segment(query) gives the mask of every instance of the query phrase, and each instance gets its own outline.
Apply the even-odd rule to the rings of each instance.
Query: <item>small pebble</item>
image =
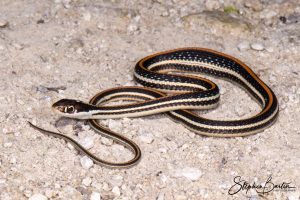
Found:
[[[239,43],[237,47],[239,51],[244,51],[250,49],[250,47],[249,42],[246,41],[242,41],[244,42]]]
[[[244,116],[246,113],[246,109],[243,108],[239,106],[235,106],[234,109],[235,113],[240,117]]]
[[[45,200],[49,199],[45,196],[41,194],[36,194],[32,195],[29,199],[30,200]]]
[[[149,134],[145,135],[142,135],[138,137],[140,141],[145,142],[143,143],[151,144],[152,143],[154,139],[152,135],[147,135]]]
[[[157,200],[164,200],[164,198],[165,194],[162,192],[160,192],[156,199]]]
[[[160,153],[167,153],[168,150],[166,150],[168,149],[163,147],[158,149]]]
[[[24,47],[24,45],[17,43],[13,43],[12,46],[16,48],[18,50],[22,50]]]
[[[246,1],[244,5],[246,6],[244,7],[250,8],[255,11],[259,11],[263,10],[263,4],[259,1],[261,0],[253,0],[249,1]]]
[[[299,200],[300,194],[300,192],[299,191],[295,191],[293,192],[288,192],[287,195],[287,199],[290,200]]]
[[[75,148],[72,144],[68,142],[67,145],[67,146],[70,150],[74,150]]]
[[[248,194],[251,200],[256,200],[260,199],[258,195],[258,194],[255,189],[250,189],[248,192]]]
[[[94,145],[94,142],[93,137],[87,137],[83,138],[80,142],[80,143],[83,147],[87,149],[91,149]]]
[[[121,193],[119,187],[118,186],[114,186],[112,190],[112,193],[117,197],[119,197]]]
[[[0,178],[0,184],[2,184],[6,183],[6,179],[2,178]]]
[[[25,190],[23,194],[24,194],[24,196],[29,198],[30,197],[32,196],[32,191],[30,190]]]
[[[252,49],[257,51],[261,51],[265,49],[265,47],[260,43],[252,43],[251,46]]]
[[[160,175],[160,180],[164,183],[166,183],[168,179],[169,178],[165,175],[164,174]]]
[[[25,104],[24,101],[20,100],[22,99],[17,99],[17,103],[21,105],[24,105]]]
[[[135,24],[131,24],[127,27],[127,31],[130,33],[132,33],[138,30],[138,26]]]
[[[90,21],[91,19],[91,14],[88,12],[87,12],[83,14],[83,19],[86,21]]]
[[[5,142],[3,146],[6,148],[12,147],[12,143],[11,142],[7,142],[6,144]]]
[[[93,162],[89,157],[85,156],[83,156],[80,160],[81,164],[84,169],[88,169],[92,167],[94,163]]]
[[[263,18],[269,19],[278,15],[278,13],[273,10],[266,9],[262,11],[260,17]]]
[[[108,184],[109,183],[103,182],[102,190],[103,189],[105,191],[110,191],[111,189]]]
[[[53,198],[55,195],[54,191],[50,189],[46,189],[45,192],[46,197],[51,198]]]
[[[110,146],[113,144],[113,140],[111,139],[105,138],[107,137],[102,137],[101,139],[101,143],[105,145]]]
[[[49,91],[47,87],[40,85],[38,86],[37,86],[36,90],[39,92],[43,93],[47,93]]]
[[[186,143],[182,145],[181,148],[183,150],[189,148],[190,145],[187,143]]]
[[[107,29],[104,23],[100,22],[99,24],[98,22],[97,28],[101,30],[106,30]]]
[[[115,175],[109,180],[111,181],[109,181],[112,186],[121,186],[123,182],[123,177],[119,175]]]
[[[109,122],[108,126],[109,126],[110,129],[119,130],[122,128],[122,124],[121,121],[117,120],[110,119]]]
[[[92,182],[92,179],[89,177],[87,177],[82,180],[82,184],[86,186],[90,186]]]
[[[205,5],[208,10],[216,10],[220,8],[220,4],[218,0],[206,0]]]
[[[0,21],[0,28],[4,28],[8,26],[8,22],[6,21]]]
[[[266,47],[265,50],[270,53],[273,53],[274,52],[274,48],[272,47]]]
[[[101,200],[101,196],[100,193],[96,192],[93,191],[90,197],[90,200]]]
[[[61,187],[62,186],[58,183],[55,183],[54,186],[55,189],[60,189]]]
[[[102,188],[102,184],[94,180],[93,179],[91,186],[95,188],[100,191]]]
[[[15,164],[17,162],[16,157],[12,157],[10,160],[11,165],[12,164]]]
[[[174,196],[174,200],[187,200],[188,198],[183,194],[175,194]]]
[[[188,180],[195,181],[199,179],[202,175],[202,173],[199,169],[195,168],[187,167],[185,168],[176,170],[174,174],[173,173],[174,177],[184,177],[188,179]]]

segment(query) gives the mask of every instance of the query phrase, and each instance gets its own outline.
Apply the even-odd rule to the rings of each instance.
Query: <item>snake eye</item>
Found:
[[[69,106],[65,107],[65,111],[64,109],[65,113],[74,113],[75,109],[74,106]]]

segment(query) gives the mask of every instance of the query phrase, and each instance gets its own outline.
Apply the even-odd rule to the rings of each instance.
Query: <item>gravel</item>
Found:
[[[300,160],[299,156],[300,142],[300,92],[299,65],[300,61],[299,18],[299,0],[254,1],[212,0],[160,0],[152,1],[130,0],[119,1],[53,0],[38,1],[4,0],[0,2],[0,110],[0,200],[21,199],[157,199],[161,200],[178,199],[250,199],[261,198],[299,200],[300,176]],[[142,160],[135,166],[128,169],[111,169],[100,166],[62,140],[44,135],[28,126],[27,120],[48,130],[59,131],[73,138],[101,158],[111,161],[123,162],[129,160],[133,155],[127,148],[94,132],[85,121],[61,118],[52,112],[51,106],[53,102],[63,98],[77,99],[88,102],[95,94],[105,89],[127,85],[137,85],[133,79],[132,72],[136,62],[149,54],[170,49],[189,46],[209,48],[232,55],[247,64],[275,93],[278,98],[280,109],[278,120],[267,129],[254,135],[242,138],[224,138],[204,137],[194,133],[178,123],[174,122],[162,114],[134,119],[102,120],[105,126],[137,143],[142,150]],[[225,80],[209,77],[221,87],[221,98],[219,106],[215,109],[198,112],[203,117],[222,120],[238,119],[255,115],[261,108],[246,92]],[[295,191],[273,191],[261,197],[254,192],[241,191],[232,196],[228,194],[228,190],[234,183],[234,176],[240,176],[244,179],[258,184],[265,182],[271,173],[274,183],[290,182],[296,187]]]

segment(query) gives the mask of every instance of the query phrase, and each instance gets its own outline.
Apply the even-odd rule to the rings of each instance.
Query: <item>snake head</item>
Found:
[[[57,113],[63,116],[71,118],[75,118],[84,119],[88,118],[88,113],[93,110],[95,109],[94,106],[87,104],[81,101],[70,99],[62,99],[56,102],[52,105],[52,109]]]

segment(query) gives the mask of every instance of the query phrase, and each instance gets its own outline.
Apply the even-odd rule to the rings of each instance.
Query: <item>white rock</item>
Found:
[[[103,182],[102,190],[103,189],[105,191],[109,191],[111,189],[108,184],[109,183]]]
[[[108,126],[109,126],[110,129],[116,130],[120,130],[122,127],[122,123],[118,120],[114,120],[110,119],[109,122]]]
[[[8,24],[8,22],[6,21],[0,21],[0,28],[3,28],[7,26]]]
[[[12,146],[12,143],[11,142],[7,142],[6,144],[5,142],[3,146],[6,148],[8,148]]]
[[[106,30],[107,29],[104,23],[101,22],[97,24],[97,28],[101,30]]]
[[[102,184],[98,182],[97,183],[94,179],[91,185],[93,187],[100,191],[101,191],[102,187]]]
[[[80,142],[80,143],[83,147],[87,149],[91,149],[94,145],[94,141],[93,137],[87,137],[83,138]]]
[[[188,180],[195,181],[199,179],[202,175],[202,173],[199,169],[195,168],[187,167],[185,168],[176,170],[174,174],[172,174],[176,177],[184,177],[188,179]]]
[[[207,0],[205,3],[206,8],[209,10],[215,10],[220,8],[220,4],[218,0]]]
[[[235,106],[234,109],[235,113],[240,117],[244,116],[246,113],[246,109],[244,109],[239,106]]]
[[[17,162],[16,157],[12,157],[10,160],[11,165],[12,164],[15,164]]]
[[[162,192],[160,192],[156,199],[159,200],[164,200],[164,198],[165,194]]]
[[[113,144],[113,140],[111,139],[105,138],[107,137],[102,137],[101,139],[101,143],[105,145],[110,146]]]
[[[0,184],[2,184],[6,183],[6,179],[2,178],[0,180]]]
[[[67,146],[70,150],[74,150],[75,148],[72,144],[68,142],[67,145]]]
[[[260,43],[253,43],[252,42],[251,47],[253,50],[261,51],[265,49],[265,47]]]
[[[270,10],[266,9],[262,12],[261,13],[260,17],[262,18],[266,18],[269,19],[276,16],[277,14],[278,13],[273,10]]]
[[[296,191],[290,191],[292,192],[287,192],[287,199],[290,200],[299,200],[300,192]]]
[[[93,191],[90,197],[90,200],[101,200],[101,196],[100,193],[96,192]]]
[[[266,47],[265,50],[270,53],[273,53],[274,52],[274,48],[272,47]]]
[[[121,193],[119,188],[120,187],[117,186],[113,187],[112,192],[116,197],[119,197]]]
[[[1,200],[12,200],[12,199],[10,195],[11,194],[9,194],[5,192],[1,192],[0,197]]]
[[[45,196],[41,194],[36,194],[32,195],[29,199],[30,200],[45,200],[49,199]]]
[[[83,156],[80,160],[81,164],[84,169],[88,169],[92,167],[94,163],[93,162],[89,157],[85,156]]]
[[[50,189],[46,189],[45,191],[45,195],[49,198],[51,198],[55,196],[55,195],[54,191]]]
[[[86,21],[90,21],[91,19],[91,14],[88,12],[87,12],[83,14],[83,19]]]
[[[250,47],[249,42],[246,41],[242,41],[244,42],[239,43],[237,47],[239,51],[244,51],[250,49]]]
[[[167,148],[162,147],[158,149],[159,151],[159,152],[163,153],[167,153],[168,149],[167,151]]]
[[[138,28],[137,24],[131,24],[127,27],[127,31],[130,33],[132,33],[138,30]]]
[[[24,45],[17,43],[13,43],[12,46],[16,48],[18,50],[22,50],[24,47]]]
[[[58,183],[55,183],[54,186],[55,189],[60,189],[61,187],[62,186]]]
[[[188,199],[185,195],[181,194],[175,194],[174,197],[175,200],[187,200]]]
[[[90,186],[92,182],[92,179],[89,177],[87,177],[82,180],[82,184],[86,186]]]
[[[32,197],[32,191],[30,190],[26,190],[23,192],[24,196],[25,196],[29,198],[31,195]]]
[[[263,8],[263,4],[259,1],[261,0],[253,0],[249,1],[246,1],[244,5],[245,5],[245,7],[253,9],[255,11],[261,11]]]
[[[9,127],[10,128],[3,128],[2,131],[4,134],[8,134],[14,131]]]
[[[165,175],[164,174],[160,175],[160,180],[164,183],[166,183],[168,179],[169,178]]]
[[[82,199],[82,195],[81,192],[80,192],[76,189],[68,185],[66,186],[64,186],[61,191],[60,193],[60,197],[62,197],[59,199]]]
[[[255,189],[251,189],[248,191],[248,195],[245,197],[247,197],[252,200],[258,200],[259,197],[258,194]]]
[[[109,180],[111,181],[109,181],[112,186],[121,186],[123,182],[123,177],[119,175],[115,175]]]
[[[154,139],[152,135],[148,134],[146,135],[142,135],[138,137],[140,141],[145,142],[143,143],[151,144],[152,143]]]

